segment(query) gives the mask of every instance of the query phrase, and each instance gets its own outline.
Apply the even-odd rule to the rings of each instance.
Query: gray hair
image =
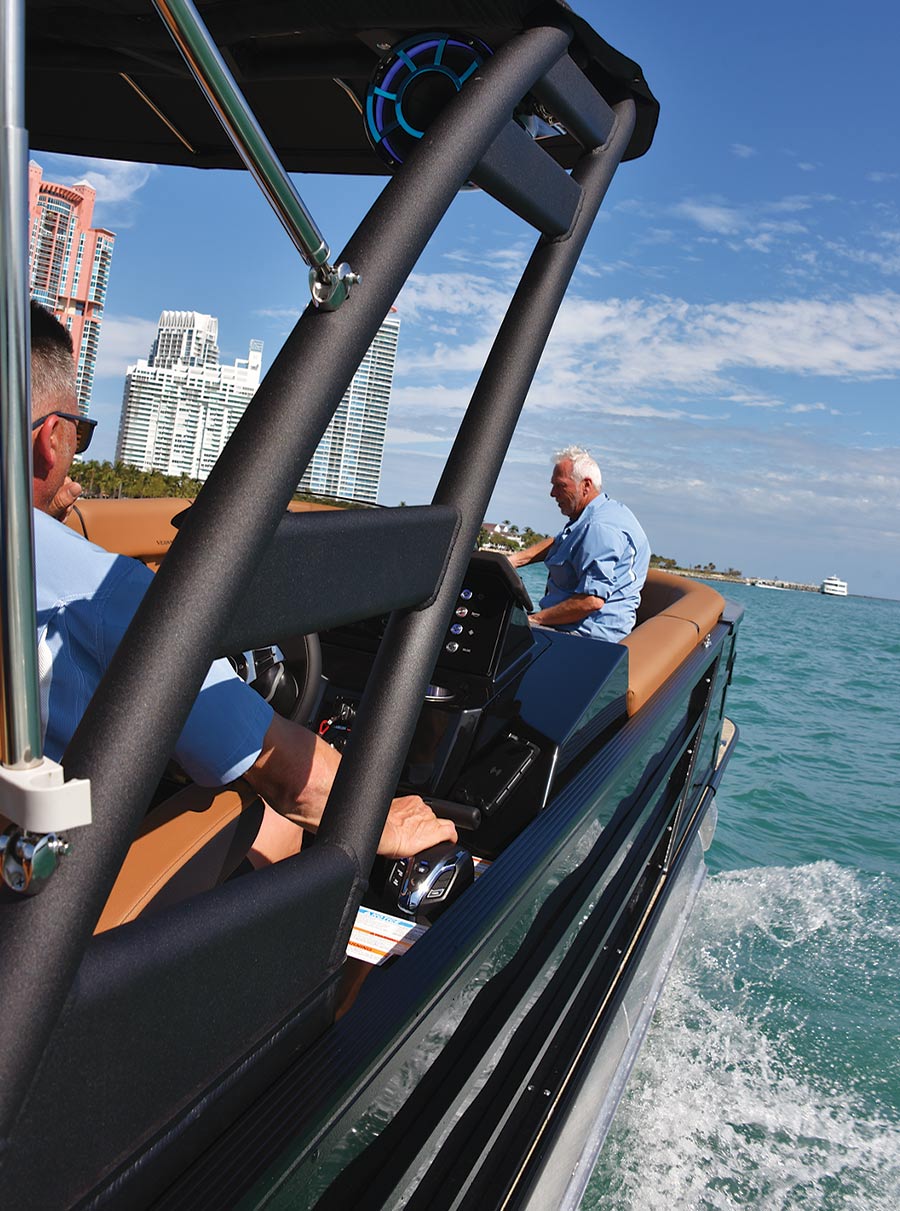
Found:
[[[75,391],[75,367],[72,341],[69,332],[49,310],[32,300],[30,308],[31,345],[32,407],[33,419],[37,419],[50,406],[58,406]]]
[[[573,478],[578,482],[589,478],[596,489],[600,489],[602,485],[602,475],[598,465],[588,450],[579,446],[574,445],[565,448],[554,455],[554,467],[565,461],[571,461]]]

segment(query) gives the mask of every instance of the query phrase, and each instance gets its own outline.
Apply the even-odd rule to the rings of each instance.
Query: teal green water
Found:
[[[746,608],[728,709],[742,733],[718,797],[719,827],[708,857],[710,872],[585,1201],[590,1211],[754,1208],[895,1211],[900,1207],[900,602],[763,590],[737,585],[726,592]]]

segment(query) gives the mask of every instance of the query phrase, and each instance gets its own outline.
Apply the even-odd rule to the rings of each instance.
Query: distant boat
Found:
[[[771,581],[763,579],[758,579],[753,582],[753,586],[755,587],[780,591],[787,591],[784,585],[775,584]]]
[[[826,595],[847,596],[848,592],[847,582],[844,582],[835,575],[832,575],[825,578],[821,587],[821,592]]]

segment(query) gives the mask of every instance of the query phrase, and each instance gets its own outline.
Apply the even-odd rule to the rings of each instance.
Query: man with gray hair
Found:
[[[629,509],[603,492],[601,471],[588,451],[573,445],[555,454],[550,494],[569,521],[555,539],[546,539],[508,558],[516,568],[543,560],[548,568],[547,586],[538,611],[529,618],[533,624],[614,642],[624,638],[633,629],[651,551],[645,533]]]

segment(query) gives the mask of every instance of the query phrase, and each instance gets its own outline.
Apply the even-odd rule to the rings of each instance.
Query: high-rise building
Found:
[[[71,333],[76,359],[76,389],[79,411],[86,413],[89,406],[115,235],[106,229],[91,227],[96,192],[86,181],[68,186],[44,180],[41,167],[33,162],[29,166],[29,216],[30,289],[33,298],[52,311]]]
[[[263,344],[255,339],[250,342],[248,357],[223,366],[219,362],[217,318],[190,311],[163,311],[149,356],[128,367],[115,458],[143,469],[205,480],[259,384]]]
[[[251,340],[249,356],[229,366],[219,365],[218,319],[200,313],[163,311],[149,357],[128,368],[115,458],[140,468],[205,480],[259,384],[263,343]],[[343,397],[298,486],[301,491],[370,503],[377,501],[400,321],[393,313],[384,322]]]
[[[318,494],[375,503],[378,495],[400,322],[393,312],[386,318],[343,397],[301,480],[300,490]]]

